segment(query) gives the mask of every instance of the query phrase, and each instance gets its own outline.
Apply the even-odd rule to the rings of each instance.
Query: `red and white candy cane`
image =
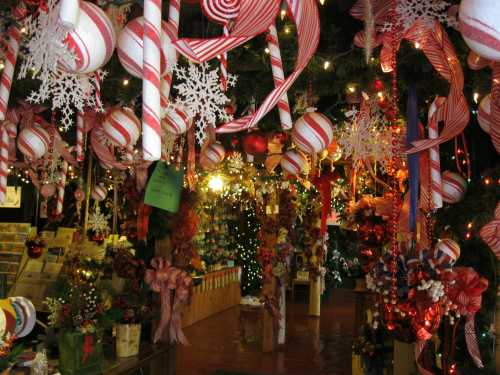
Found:
[[[275,86],[281,85],[284,80],[284,73],[278,37],[276,26],[273,24],[269,29],[269,33],[267,38],[268,44],[268,48],[270,52],[271,64]],[[281,98],[278,104],[281,126],[283,130],[287,130],[291,129],[293,125],[291,116],[291,112],[287,94],[285,93]]]
[[[169,7],[168,22],[173,30],[173,35],[177,40],[179,29],[180,10],[181,4],[181,0],[170,0]],[[163,110],[165,110],[168,104],[171,87],[173,78],[172,75],[173,74],[170,70],[168,73],[161,78],[161,105]],[[168,48],[174,49],[176,57],[178,54],[174,45],[170,43]],[[170,65],[170,61],[166,63]],[[168,52],[166,55],[170,55]]]
[[[5,56],[5,65],[0,83],[0,121],[5,120],[10,94],[13,77],[19,49],[21,35],[19,29],[14,26],[10,27],[8,32],[9,38],[6,48],[7,50]]]
[[[78,18],[80,14],[80,0],[61,0],[60,4],[59,15],[59,19],[62,24],[66,27],[71,29],[75,27],[78,21]]]
[[[8,166],[9,152],[9,135],[7,129],[2,125],[0,132],[0,203],[3,203],[5,201],[7,189]]]
[[[431,197],[430,208],[435,209],[443,207],[442,192],[441,171],[440,162],[439,145],[429,148],[430,185],[431,191],[430,193]],[[442,105],[447,98],[439,97],[434,100],[430,107],[428,115],[429,120],[428,127],[428,136],[431,140],[439,137],[438,121],[437,116],[438,107]]]
[[[143,94],[142,117],[142,136],[143,156],[145,160],[155,161],[160,159],[161,155],[161,129],[160,120],[161,114],[160,81],[161,57],[160,46],[161,24],[161,0],[144,0],[144,7],[143,66]]]
[[[84,135],[85,131],[84,127],[85,127],[83,115],[82,113],[78,113],[77,117],[76,132],[76,148],[75,146],[77,161],[81,163],[84,159],[84,155],[83,151],[84,145]]]
[[[63,160],[61,169],[58,182],[57,183],[57,198],[55,214],[58,215],[62,214],[63,210],[63,206],[65,193],[66,178],[68,170],[68,162],[65,160]]]

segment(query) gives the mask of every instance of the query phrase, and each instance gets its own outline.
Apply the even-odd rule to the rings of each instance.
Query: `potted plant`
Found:
[[[152,307],[148,295],[148,290],[143,282],[145,271],[145,265],[143,261],[135,258],[130,250],[120,249],[115,254],[113,264],[113,271],[117,278],[124,280],[123,288],[114,291],[114,297],[111,311],[116,322],[115,326],[116,338],[116,355],[119,357],[127,357],[137,355],[139,351],[141,332],[141,322],[152,318]]]
[[[110,327],[112,322],[110,313],[111,303],[111,296],[100,281],[100,268],[98,263],[89,259],[81,260],[75,257],[66,264],[66,273],[59,278],[55,284],[52,296],[46,299],[45,303],[49,311],[49,326],[58,330],[59,350],[59,369],[62,375],[100,374],[102,370],[103,357],[102,342],[102,333],[105,328]]]

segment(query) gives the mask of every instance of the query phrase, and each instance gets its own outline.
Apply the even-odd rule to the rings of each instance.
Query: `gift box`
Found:
[[[104,358],[102,344],[102,336],[101,332],[94,333],[66,332],[60,332],[59,337],[59,370],[62,375],[90,375],[102,373]]]

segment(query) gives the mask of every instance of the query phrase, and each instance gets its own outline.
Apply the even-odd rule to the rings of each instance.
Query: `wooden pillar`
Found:
[[[415,357],[414,350],[415,344],[410,344],[394,340],[394,346],[393,375],[401,375],[416,374],[417,370],[415,364]]]
[[[310,279],[309,303],[309,316],[315,316],[319,317],[321,309],[321,277],[314,277]]]
[[[278,345],[284,345],[286,340],[286,288],[284,284],[285,283],[282,283],[280,289],[280,298],[279,302],[280,306],[280,310],[281,318],[278,324],[279,324],[278,335]]]
[[[496,312],[495,316],[496,322],[496,351],[495,355],[496,373],[500,375],[500,296],[498,296],[498,293],[500,293],[500,285],[499,288],[497,295],[496,302]],[[500,262],[497,262],[497,278],[500,277]]]

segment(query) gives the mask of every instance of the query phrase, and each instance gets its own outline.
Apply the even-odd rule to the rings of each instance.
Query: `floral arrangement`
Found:
[[[388,239],[387,218],[378,214],[374,198],[370,196],[365,196],[356,202],[353,202],[348,209],[348,213],[346,225],[347,227],[357,231],[358,233],[359,240],[364,247],[380,247],[387,243]]]
[[[0,347],[0,371],[4,371],[8,369],[13,366],[16,362],[17,358],[22,354],[24,350],[24,346],[21,344],[14,345],[15,337],[12,336],[7,339],[5,339]]]
[[[99,280],[101,271],[98,263],[90,259],[85,259],[73,258],[66,265],[67,270],[56,282],[50,297],[44,301],[49,311],[49,326],[65,331],[75,331],[83,333],[93,333],[112,324],[110,312],[111,304],[111,296],[109,292]]]

